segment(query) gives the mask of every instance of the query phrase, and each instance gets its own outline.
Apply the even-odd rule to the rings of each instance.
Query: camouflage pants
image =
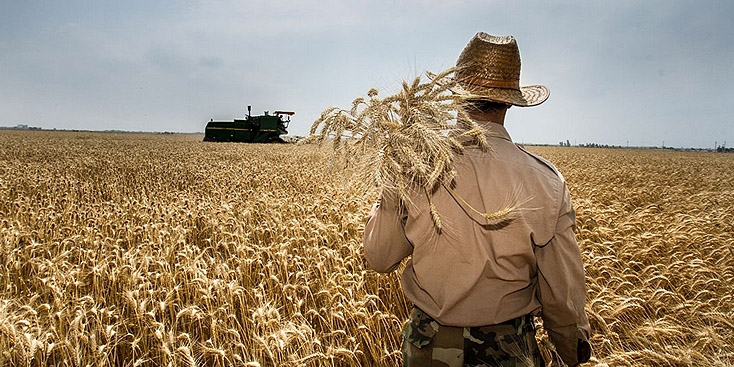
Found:
[[[404,366],[409,367],[425,366],[446,367],[518,367],[545,366],[536,341],[532,316],[526,315],[500,324],[481,327],[447,327],[439,324],[416,306],[412,311],[403,333],[404,338],[403,347]]]

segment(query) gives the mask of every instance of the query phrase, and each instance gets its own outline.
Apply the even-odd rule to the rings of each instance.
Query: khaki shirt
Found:
[[[576,364],[577,347],[588,339],[590,328],[585,312],[585,281],[580,250],[574,236],[575,214],[564,179],[550,163],[516,146],[502,125],[489,123],[491,151],[487,152],[472,148],[457,156],[456,164],[457,176],[454,191],[458,197],[442,187],[431,197],[440,214],[443,230],[439,234],[433,224],[426,195],[415,195],[401,212],[397,207],[397,200],[386,197],[378,201],[366,225],[364,235],[364,252],[369,266],[379,272],[390,272],[396,269],[403,259],[412,255],[402,275],[401,284],[406,297],[441,324],[460,327],[482,326],[496,324],[527,314],[540,315],[561,357],[570,365]],[[494,213],[514,203],[522,207],[501,223],[492,223],[469,208],[467,204],[481,212]]]

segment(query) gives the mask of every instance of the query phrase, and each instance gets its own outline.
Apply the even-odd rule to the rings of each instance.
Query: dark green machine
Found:
[[[281,143],[285,142],[279,136],[287,133],[287,128],[290,121],[290,116],[294,115],[294,112],[286,111],[274,111],[273,116],[266,111],[261,116],[251,116],[251,106],[248,106],[248,115],[243,119],[235,119],[231,121],[222,120],[216,121],[212,119],[206,124],[204,141],[221,142],[273,143]]]

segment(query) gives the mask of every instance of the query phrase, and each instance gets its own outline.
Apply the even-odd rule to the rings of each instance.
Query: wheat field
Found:
[[[379,275],[366,269],[360,244],[364,222],[377,193],[354,190],[349,184],[349,173],[330,169],[329,151],[311,146],[201,143],[198,135],[112,134],[0,131],[0,366],[399,366],[401,329],[410,306],[399,289],[398,274]],[[734,366],[734,156],[725,154],[659,151],[529,147],[557,164],[568,182],[577,212],[578,238],[584,258],[588,291],[587,311],[592,325],[593,365],[626,366]]]

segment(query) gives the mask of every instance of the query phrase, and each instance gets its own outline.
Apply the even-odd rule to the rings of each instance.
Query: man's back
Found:
[[[402,278],[403,288],[407,296],[423,310],[442,324],[457,326],[477,326],[495,324],[539,310],[540,305],[534,295],[537,284],[536,264],[533,244],[546,245],[553,235],[563,192],[563,182],[552,170],[515,146],[509,139],[501,126],[493,124],[492,129],[501,136],[490,138],[491,152],[470,149],[457,159],[457,178],[453,194],[443,187],[433,195],[432,200],[441,215],[443,229],[440,235],[435,231],[425,231],[432,226],[425,196],[419,196],[413,207],[408,206],[405,228],[406,237],[414,246],[412,258]],[[514,205],[520,206],[504,220],[487,220],[471,208],[488,213],[500,211]]]
[[[443,228],[440,234],[434,227],[427,196],[415,195],[403,213],[399,215],[395,202],[384,202],[365,226],[365,255],[371,267],[379,271],[391,271],[407,256],[412,255],[402,275],[401,282],[405,295],[419,308],[442,325],[469,327],[497,324],[528,314],[541,315],[548,330],[558,348],[575,352],[577,340],[587,340],[589,327],[584,311],[585,296],[584,275],[579,249],[573,233],[575,216],[565,182],[552,165],[515,145],[502,125],[490,124],[490,152],[470,148],[457,158],[455,186],[450,190],[441,187],[430,199],[439,211]],[[478,212],[493,213],[516,205],[505,219],[488,220]]]

